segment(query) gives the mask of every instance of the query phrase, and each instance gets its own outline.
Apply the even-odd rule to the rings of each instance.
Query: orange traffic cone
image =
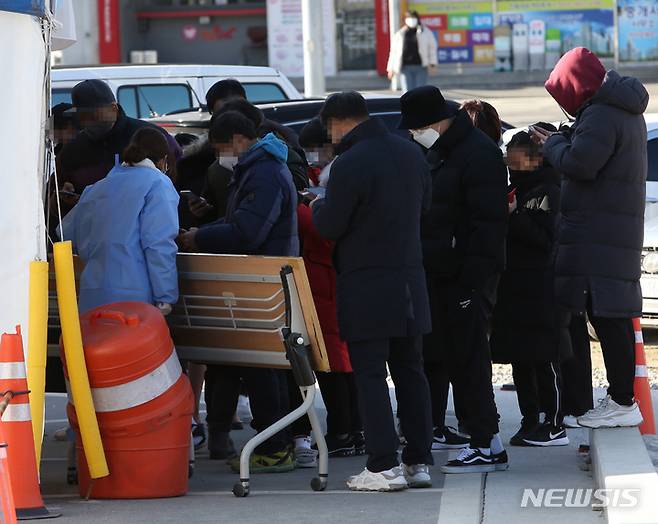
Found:
[[[17,524],[15,504],[9,473],[8,457],[6,440],[4,434],[1,420],[0,422],[0,512],[0,521],[4,524]]]
[[[15,397],[7,407],[1,419],[9,450],[8,455],[9,475],[14,496],[18,519],[45,518],[59,516],[50,513],[45,507],[40,493],[31,420],[26,373],[20,326],[17,326],[17,334],[3,334],[0,341],[0,392],[22,393]]]
[[[639,427],[641,434],[656,434],[656,429],[654,417],[651,393],[648,377],[641,324],[639,317],[632,320],[635,333],[635,368],[634,395],[639,405],[643,419],[643,423]]]

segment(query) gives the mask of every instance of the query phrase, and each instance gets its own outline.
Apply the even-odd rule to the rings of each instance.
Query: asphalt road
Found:
[[[543,87],[523,87],[519,88],[509,88],[504,90],[456,89],[448,89],[443,92],[445,97],[461,101],[478,98],[487,101],[496,107],[502,119],[516,126],[522,126],[539,121],[545,121],[552,122],[565,120],[565,116],[556,103],[550,96]],[[658,83],[645,84],[651,96],[647,113],[658,113]],[[392,93],[389,91],[377,91],[377,93]]]

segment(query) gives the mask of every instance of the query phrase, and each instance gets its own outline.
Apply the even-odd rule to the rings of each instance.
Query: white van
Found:
[[[79,82],[89,79],[100,79],[108,83],[114,92],[118,102],[123,108],[128,116],[136,118],[149,118],[200,107],[205,104],[205,94],[212,85],[221,79],[234,78],[240,81],[244,86],[249,100],[254,103],[277,102],[294,99],[302,99],[301,95],[285,75],[272,68],[247,66],[193,65],[165,65],[159,64],[141,65],[124,65],[53,68],[52,73],[52,105],[69,101],[72,88]]]

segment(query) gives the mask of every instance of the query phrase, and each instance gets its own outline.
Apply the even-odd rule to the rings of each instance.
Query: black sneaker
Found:
[[[470,439],[460,434],[452,427],[446,425],[443,429],[435,428],[432,443],[432,450],[464,449],[468,447],[470,443]]]
[[[366,445],[364,433],[363,431],[359,431],[352,434],[352,438],[354,443],[355,449],[355,455],[358,456],[364,455],[366,451]]]
[[[492,453],[492,457],[496,472],[497,471],[504,471],[509,468],[508,457],[507,453],[504,449],[502,452],[496,454]]]
[[[356,451],[354,438],[350,435],[342,438],[339,438],[333,435],[328,434],[324,436],[327,444],[329,457],[350,457],[355,455]],[[312,448],[317,451],[317,443]]]
[[[511,437],[509,442],[511,446],[529,446],[523,440],[526,436],[534,432],[535,429],[539,426],[539,422],[536,420],[529,420],[523,417],[520,428],[515,435]]]
[[[523,441],[526,445],[533,446],[547,447],[550,446],[564,446],[569,444],[569,440],[565,428],[562,426],[556,427],[549,423],[538,426],[535,430],[524,437]]]
[[[492,455],[483,453],[479,448],[473,448],[467,447],[461,451],[456,459],[451,460],[446,464],[440,468],[442,472],[450,474],[455,473],[481,473],[494,472],[496,469]]]

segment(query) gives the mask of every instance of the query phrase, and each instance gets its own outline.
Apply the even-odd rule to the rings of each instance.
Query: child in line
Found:
[[[498,289],[498,301],[493,314],[491,342],[493,362],[512,364],[520,411],[523,417],[520,430],[511,438],[510,444],[520,446],[559,446],[569,444],[561,411],[560,361],[570,352],[570,341],[568,329],[569,315],[560,309],[555,300],[553,271],[560,201],[560,175],[545,163],[540,146],[535,143],[528,132],[522,131],[513,136],[507,147],[507,161],[510,175],[509,208],[509,228],[507,242],[507,265]],[[548,124],[535,124],[546,129],[557,130]],[[539,421],[542,411],[545,415],[544,421]]]

